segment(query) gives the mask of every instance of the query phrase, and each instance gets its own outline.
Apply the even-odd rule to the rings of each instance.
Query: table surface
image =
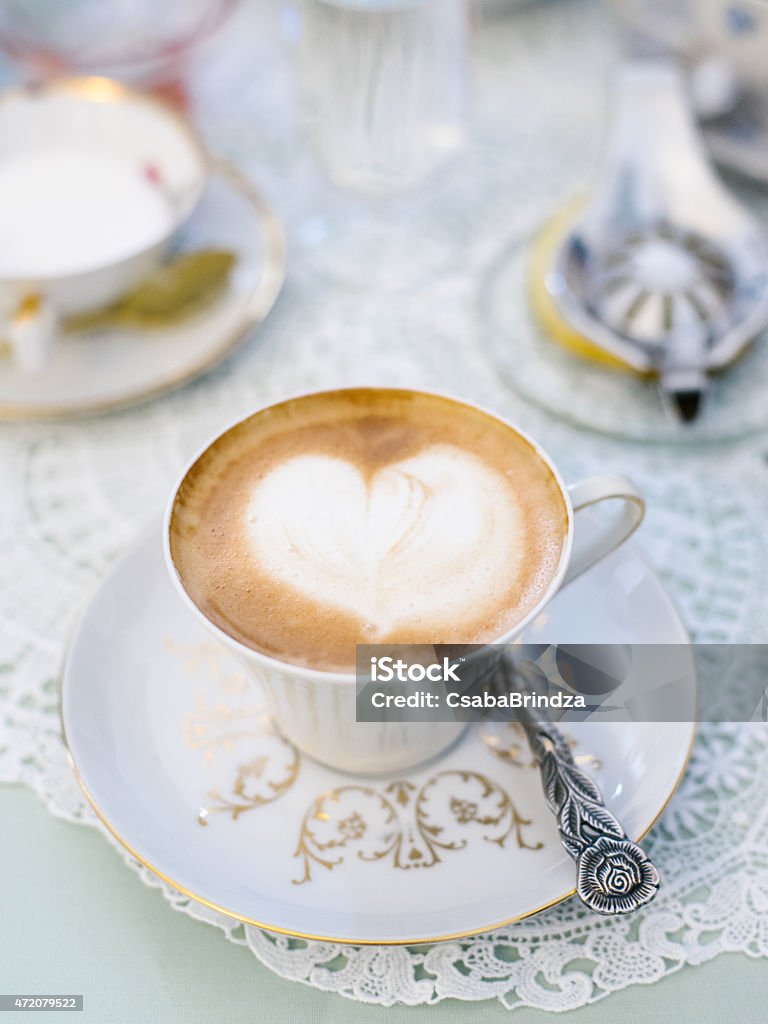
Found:
[[[494,1000],[470,1006],[451,999],[433,1007],[367,1006],[279,978],[259,963],[246,949],[232,945],[217,930],[170,910],[159,892],[145,887],[97,832],[52,818],[32,792],[17,786],[0,787],[0,819],[4,824],[0,855],[0,993],[84,994],[83,1023],[184,1020],[186,1024],[290,1021],[371,1024],[382,1021],[392,1024],[440,1019],[441,1023],[468,1019],[514,1020],[514,1024],[553,1021],[553,1015],[525,1008],[516,1010],[513,1015]],[[763,1021],[768,994],[768,970],[764,962],[734,953],[694,968],[688,967],[652,986],[628,988],[597,1004],[565,1014],[570,1022],[667,1023],[673,1010],[677,1024]],[[43,1013],[8,1014],[8,1020],[43,1020]]]

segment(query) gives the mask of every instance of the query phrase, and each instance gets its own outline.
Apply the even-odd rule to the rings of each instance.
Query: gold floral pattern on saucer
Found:
[[[480,737],[490,751],[501,760],[520,768],[538,768],[532,755],[522,726],[517,721],[508,722],[485,722],[480,725],[478,731]],[[594,754],[587,752],[576,753],[577,741],[571,737],[567,737],[568,744],[573,752],[576,763],[598,771],[602,766],[600,759]]]
[[[333,870],[351,854],[364,863],[388,859],[396,869],[428,868],[441,864],[445,853],[460,851],[478,839],[503,847],[512,835],[519,849],[539,850],[542,841],[528,842],[526,831],[534,822],[521,814],[504,786],[487,775],[470,769],[453,768],[435,773],[420,784],[403,777],[380,785],[351,783],[326,790],[314,799],[302,817],[294,857],[302,859],[303,873],[291,880],[296,886],[312,881],[313,865]],[[301,753],[284,736],[262,705],[242,707],[236,704],[249,689],[245,675],[233,669],[222,647],[210,641],[190,645],[166,636],[165,648],[181,661],[187,677],[207,676],[221,697],[213,702],[198,692],[194,708],[183,715],[183,731],[185,747],[198,752],[219,777],[223,754],[227,784],[217,783],[207,791],[197,814],[198,825],[206,827],[212,815],[221,814],[236,822],[245,813],[275,802],[294,785],[301,767]],[[518,768],[536,767],[518,722],[482,723],[477,731],[484,745],[499,759]],[[599,759],[590,754],[580,754],[577,760],[599,768]]]
[[[293,785],[299,773],[301,761],[299,752],[280,732],[261,704],[254,706],[240,706],[231,702],[240,698],[249,685],[243,673],[233,669],[221,646],[210,641],[189,645],[166,636],[165,648],[181,661],[187,677],[201,676],[213,681],[218,697],[213,701],[203,693],[197,692],[193,709],[184,713],[182,727],[184,743],[189,750],[199,752],[205,762],[217,776],[224,774],[230,781],[225,785],[219,782],[207,791],[197,817],[199,825],[206,826],[211,815],[223,813],[236,822],[243,813],[276,801]]]
[[[198,824],[206,826],[211,815],[218,813],[227,813],[234,822],[243,813],[273,802],[281,797],[294,784],[300,769],[300,755],[294,746],[280,734],[269,717],[262,713],[259,720],[264,724],[261,732],[243,732],[239,734],[241,739],[257,740],[251,746],[252,757],[238,765],[229,793],[225,793],[219,788],[213,788],[206,795],[206,802],[198,812]]]
[[[324,791],[311,805],[302,821],[295,855],[303,860],[303,875],[293,879],[295,885],[311,881],[313,864],[331,870],[342,864],[346,855],[353,854],[361,861],[391,860],[392,866],[399,869],[428,868],[442,863],[442,853],[461,850],[477,838],[503,847],[512,834],[519,849],[539,850],[543,843],[526,841],[525,830],[533,821],[521,815],[506,790],[488,776],[476,771],[452,769],[437,772],[420,786],[408,780],[396,780],[380,787],[352,784]]]

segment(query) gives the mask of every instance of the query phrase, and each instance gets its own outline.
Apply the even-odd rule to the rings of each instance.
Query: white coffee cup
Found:
[[[215,442],[215,438],[190,461],[171,496],[164,522],[164,556],[167,570],[182,599],[208,630],[236,657],[263,692],[270,711],[285,736],[300,749],[324,764],[352,773],[372,774],[406,769],[440,753],[462,733],[466,723],[455,721],[425,722],[356,722],[356,675],[349,673],[324,671],[291,664],[256,651],[235,640],[208,619],[186,592],[171,555],[170,527],[177,494],[193,466]],[[646,504],[632,482],[623,475],[609,474],[594,476],[567,487],[549,456],[529,436],[499,416],[481,409],[528,442],[550,469],[559,486],[567,515],[567,525],[557,571],[538,604],[513,628],[495,639],[494,644],[512,643],[551,600],[560,589],[623,543],[640,526]],[[586,521],[574,524],[577,512],[608,500],[619,502],[619,514],[609,522]],[[468,407],[469,403],[449,397],[458,407]]]
[[[40,262],[14,268],[13,257],[4,260],[0,273],[0,338],[19,367],[33,372],[46,366],[61,318],[107,306],[152,272],[168,248],[172,236],[194,208],[205,184],[208,160],[201,142],[181,114],[161,101],[101,77],[60,79],[40,84],[10,88],[0,96],[0,168],[15,160],[50,161],[90,157],[135,170],[137,188],[153,188],[164,212],[156,230],[149,225],[145,241],[113,258],[102,259],[95,249],[90,260],[87,237],[65,239],[73,263],[45,267],[45,245],[39,246]],[[132,217],[125,196],[115,189],[115,216]],[[0,195],[0,202],[13,202],[13,196]],[[135,223],[128,229],[136,236]]]

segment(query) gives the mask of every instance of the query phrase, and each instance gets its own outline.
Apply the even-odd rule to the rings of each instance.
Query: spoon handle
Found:
[[[577,865],[577,893],[582,902],[593,911],[605,915],[618,915],[632,912],[653,900],[660,886],[659,872],[639,845],[630,839],[615,816],[605,805],[600,790],[592,778],[576,764],[567,741],[561,731],[554,724],[537,722],[524,707],[519,719],[540,772],[545,796],[550,809],[557,819],[562,845]],[[506,670],[517,673],[510,661],[504,658]]]
[[[605,805],[599,789],[589,775],[576,765],[567,742],[557,727],[524,718],[521,723],[540,771],[546,800],[557,820],[562,844],[577,865],[577,894],[585,905],[599,914],[614,915],[629,913],[648,903],[656,896],[660,883],[659,873],[644,851],[627,836],[617,819]]]

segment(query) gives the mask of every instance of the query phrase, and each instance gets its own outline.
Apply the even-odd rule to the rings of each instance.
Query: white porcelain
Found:
[[[265,318],[280,291],[285,273],[285,251],[282,227],[260,194],[234,167],[214,162],[200,200],[174,240],[174,253],[210,248],[232,251],[237,260],[227,286],[219,296],[192,316],[161,328],[145,329],[111,327],[89,332],[60,334],[45,369],[34,374],[24,373],[12,359],[0,354],[0,420],[31,419],[71,416],[103,411],[136,403],[178,386],[209,369],[233,351]]]
[[[75,272],[36,276],[6,276],[0,279],[0,335],[11,349],[18,368],[34,373],[45,367],[51,357],[58,318],[109,304],[151,272],[168,248],[171,236],[191,213],[202,192],[207,171],[205,152],[195,133],[179,113],[156,99],[134,91],[110,80],[92,77],[62,79],[43,84],[12,88],[0,96],[0,163],[8,157],[60,148],[87,150],[117,156],[149,173],[170,209],[167,227],[151,244],[118,260]]]
[[[142,538],[114,568],[86,609],[73,640],[64,671],[62,705],[66,739],[79,779],[101,819],[134,856],[180,891],[231,916],[278,931],[336,941],[410,943],[482,932],[557,902],[574,892],[574,866],[562,849],[554,822],[545,805],[537,771],[497,757],[474,726],[441,758],[414,770],[370,780],[339,774],[303,756],[271,729],[258,693],[237,662],[180,601],[162,565],[162,534],[158,527]],[[635,643],[633,658],[643,658],[643,644],[672,644],[676,674],[688,680],[692,715],[696,672],[686,633],[662,585],[631,547],[621,548],[556,596],[526,629],[526,642]],[[683,773],[694,731],[691,723],[585,723],[568,727],[579,755],[596,754],[601,766],[589,765],[608,803],[634,839],[642,836],[662,811]],[[529,761],[524,742],[521,761]]]
[[[320,762],[340,770],[367,774],[404,769],[434,756],[457,739],[465,727],[462,722],[357,723],[355,674],[315,670],[283,662],[247,647],[210,622],[187,594],[176,570],[170,551],[169,528],[176,496],[190,470],[215,441],[211,441],[191,461],[170,497],[164,527],[164,552],[167,569],[181,597],[215,637],[232,651],[266,695],[269,709],[290,741]],[[596,476],[567,488],[550,458],[533,440],[504,420],[511,433],[525,437],[550,468],[560,488],[567,515],[568,524],[559,565],[551,583],[538,604],[514,628],[496,639],[498,643],[511,643],[546,606],[559,589],[616,548],[637,529],[644,515],[644,501],[630,480],[616,473]],[[574,525],[575,512],[607,501],[619,501],[620,514],[607,522],[584,519],[576,531]],[[468,405],[456,399],[447,399],[460,407]]]
[[[688,15],[689,40],[688,45],[708,57],[725,62],[726,66],[737,79],[748,82],[753,88],[764,89],[768,86],[768,66],[765,57],[768,40],[768,12],[763,0],[688,0],[685,9]]]
[[[718,102],[710,109],[706,99],[710,91],[728,104],[737,98],[739,85],[745,84],[762,91],[768,86],[768,65],[765,59],[765,49],[768,38],[768,11],[763,0],[616,0],[616,8],[638,32],[651,37],[672,50],[690,57],[700,70],[706,67],[711,78],[710,89],[693,98],[701,100],[702,112],[708,116],[723,112]],[[694,80],[694,92],[699,93],[700,84]]]

